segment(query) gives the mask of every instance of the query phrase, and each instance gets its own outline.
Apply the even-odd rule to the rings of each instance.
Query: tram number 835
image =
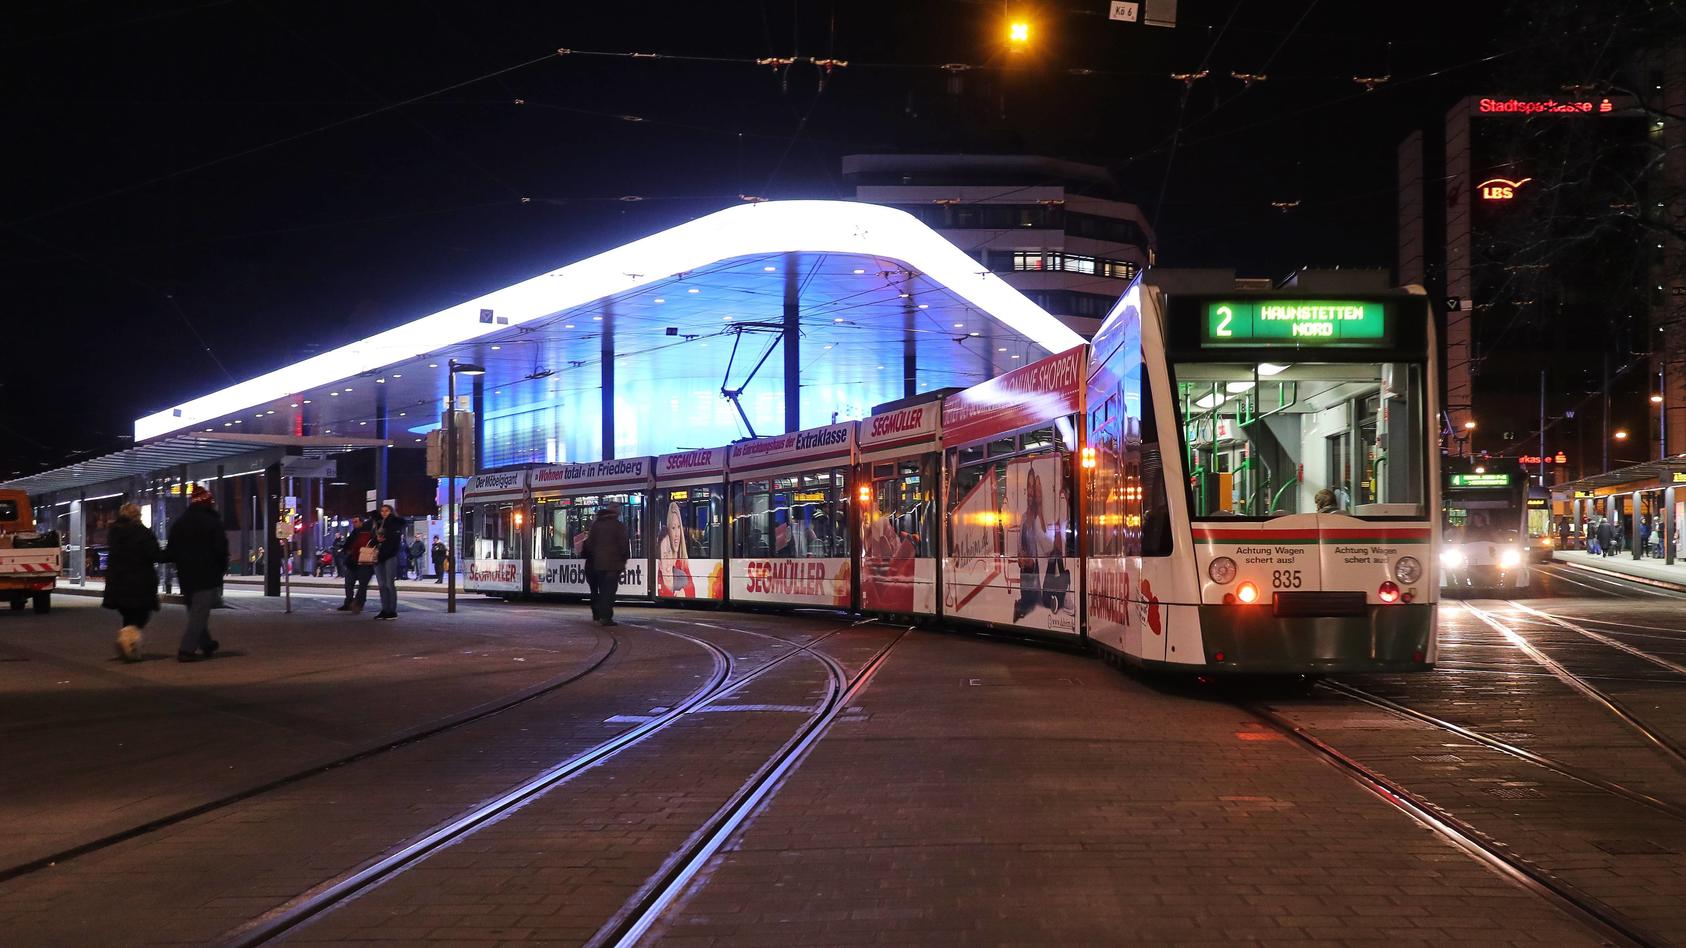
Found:
[[[1299,589],[1302,585],[1302,571],[1297,570],[1272,570],[1272,586],[1276,589]]]

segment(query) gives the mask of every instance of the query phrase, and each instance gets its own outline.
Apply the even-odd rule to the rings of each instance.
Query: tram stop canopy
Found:
[[[146,415],[134,423],[137,444],[193,432],[335,437],[370,435],[412,448],[441,423],[451,359],[486,367],[486,375],[458,380],[476,415],[481,467],[656,454],[863,417],[876,404],[950,386],[967,386],[1082,342],[1082,338],[940,235],[901,210],[855,202],[791,201],[747,204],[715,213],[198,398]]]

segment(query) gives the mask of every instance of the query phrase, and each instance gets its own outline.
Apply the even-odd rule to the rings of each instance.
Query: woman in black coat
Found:
[[[132,503],[122,505],[118,516],[108,530],[108,561],[102,606],[119,612],[124,625],[142,629],[159,609],[158,578],[154,567],[162,558],[160,547],[152,531],[140,522],[140,508]]]

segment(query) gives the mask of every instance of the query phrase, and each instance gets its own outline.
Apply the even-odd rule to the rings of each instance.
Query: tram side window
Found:
[[[627,530],[633,558],[642,557],[643,515],[642,495],[604,495],[541,500],[536,504],[536,519],[541,526],[540,544],[546,559],[582,559],[584,543],[600,508],[606,503],[616,503],[621,509],[621,519]]]
[[[721,509],[724,498],[721,488],[706,485],[665,491],[657,495],[656,528],[659,555],[664,558],[674,558],[680,554],[677,538],[683,537],[683,555],[708,559],[720,558],[724,554]]]
[[[737,557],[811,558],[848,556],[850,547],[847,532],[847,478],[840,469],[767,480],[733,484],[733,555]]]
[[[865,537],[868,545],[877,540],[895,548],[894,539],[911,544],[915,558],[934,556],[934,480],[931,461],[925,460],[909,460],[875,465],[873,470],[871,510],[863,512]]]
[[[1125,495],[1126,487],[1120,447],[1119,431],[1121,420],[1119,392],[1113,391],[1090,413],[1088,443],[1095,453],[1095,466],[1088,477],[1090,490],[1088,543],[1090,554],[1101,556],[1119,556],[1124,554]]]
[[[485,560],[503,559],[512,555],[511,544],[511,521],[514,508],[513,504],[480,504],[466,507],[465,525],[463,544],[470,558]]]
[[[1139,556],[1170,556],[1172,551],[1171,518],[1165,481],[1163,456],[1155,412],[1156,404],[1145,360],[1139,377],[1141,414],[1133,440],[1126,432],[1127,477],[1133,466],[1139,495]]]

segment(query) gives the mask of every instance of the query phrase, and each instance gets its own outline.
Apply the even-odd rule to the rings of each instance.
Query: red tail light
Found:
[[[1389,581],[1383,581],[1378,588],[1378,598],[1384,603],[1394,603],[1399,601],[1400,597],[1400,590],[1396,583]]]

